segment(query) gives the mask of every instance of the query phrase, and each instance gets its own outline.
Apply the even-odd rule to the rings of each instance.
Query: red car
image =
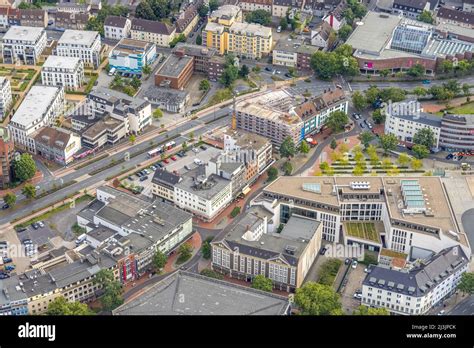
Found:
[[[175,161],[178,159],[174,156],[169,157],[171,158],[171,160]]]
[[[169,161],[168,159],[164,159],[163,161],[166,165],[167,163],[168,165]]]

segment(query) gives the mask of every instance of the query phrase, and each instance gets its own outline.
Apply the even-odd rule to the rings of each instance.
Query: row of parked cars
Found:
[[[15,270],[15,265],[11,264],[14,261],[9,257],[8,256],[8,242],[4,241],[0,241],[0,260],[1,258],[0,267],[0,279],[5,279],[10,277],[10,272],[14,270]]]

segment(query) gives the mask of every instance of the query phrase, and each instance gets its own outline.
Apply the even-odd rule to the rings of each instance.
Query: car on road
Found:
[[[5,279],[10,278],[10,275],[6,273],[2,273],[4,272],[0,273],[0,279]]]
[[[164,159],[163,161],[166,165],[167,163],[168,165],[169,161],[168,159]]]
[[[286,72],[284,76],[288,78],[291,78],[292,77],[291,74],[287,73]]]
[[[427,79],[425,80],[423,80],[422,83],[426,85],[431,83],[431,81]]]
[[[3,260],[4,263],[11,263],[13,261],[12,258],[4,257]]]
[[[44,223],[42,221],[38,221],[37,223],[41,229],[42,228],[45,227]]]
[[[346,258],[345,261],[345,265],[350,265],[351,263],[351,259],[350,258]]]
[[[193,148],[192,151],[196,153],[200,152],[199,151],[199,149],[197,148]]]
[[[201,145],[200,148],[203,150],[207,150],[207,147],[205,145]]]
[[[328,248],[324,247],[320,250],[320,255],[324,255],[326,253],[327,249]]]
[[[361,122],[360,125],[361,128],[365,128],[365,126],[364,122]]]
[[[356,293],[352,296],[356,299],[362,299],[362,294],[360,293]]]
[[[144,176],[142,176],[139,180],[143,182],[144,181],[148,179],[148,176],[146,175]]]
[[[9,208],[10,206],[9,205],[5,203],[4,205],[3,203],[2,209],[5,210]]]
[[[453,159],[454,155],[451,153],[446,156],[446,160],[450,160]]]
[[[445,310],[441,310],[437,315],[441,316],[445,314]]]
[[[265,67],[265,70],[271,72],[272,70],[272,68],[270,67]]]
[[[351,267],[354,269],[357,267],[358,263],[356,260],[353,260]]]

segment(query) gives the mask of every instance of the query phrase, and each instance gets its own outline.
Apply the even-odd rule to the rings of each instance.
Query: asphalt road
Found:
[[[84,189],[100,182],[113,175],[117,175],[126,168],[134,167],[142,163],[147,159],[146,152],[133,158],[126,162],[123,160],[127,152],[131,154],[137,151],[145,149],[150,146],[149,142],[145,142],[140,144],[134,145],[127,149],[68,174],[59,179],[49,178],[40,185],[46,189],[53,187],[53,183],[60,184],[62,179],[64,183],[77,179],[110,163],[112,159],[117,161],[116,165],[93,176],[87,177],[83,180],[79,182],[59,190],[44,197],[33,201],[25,208],[14,211],[5,212],[0,218],[0,225],[7,223],[16,218],[26,215],[29,211],[38,210],[66,198],[69,195]],[[195,127],[200,127],[194,131],[195,138],[215,128],[223,126],[229,123],[230,117],[230,109],[227,107],[217,111],[214,116],[213,112],[196,120],[192,120],[166,133],[158,136],[153,139],[155,143],[161,142],[166,140],[166,134],[170,137],[185,132]],[[185,136],[180,136],[174,140],[178,146],[188,140]],[[220,119],[219,117],[224,115],[229,115]],[[206,125],[205,122],[211,122]]]
[[[472,295],[470,296],[469,296],[464,300],[455,306],[449,313],[449,315],[474,315],[474,296]]]

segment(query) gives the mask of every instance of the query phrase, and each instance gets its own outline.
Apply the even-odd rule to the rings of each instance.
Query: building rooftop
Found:
[[[82,134],[82,136],[90,139],[94,139],[103,132],[108,130],[112,131],[123,126],[124,125],[123,121],[118,120],[107,114],[102,118],[97,121],[87,128]]]
[[[94,43],[97,38],[101,39],[100,38],[100,34],[96,31],[76,30],[70,29],[66,29],[58,41],[58,46],[65,45],[77,45],[91,47]]]
[[[146,52],[152,48],[155,45],[146,41],[138,40],[127,38],[122,38],[117,44],[111,51],[109,55],[125,55],[125,56],[133,54],[142,54]]]
[[[242,11],[239,6],[233,5],[225,5],[221,6],[210,14],[210,18],[221,19],[227,20],[235,17]]]
[[[188,98],[189,94],[187,91],[181,90],[177,90],[169,88],[163,87],[151,86],[144,91],[142,95],[144,99],[152,102],[159,103],[176,104],[180,104]]]
[[[12,117],[11,121],[26,127],[30,126],[35,121],[43,118],[54,99],[60,91],[62,87],[50,86],[39,86],[37,85],[32,87]]]
[[[192,56],[207,57],[211,58],[210,57],[214,56],[217,52],[218,51],[214,48],[210,48],[204,47],[200,45],[196,45],[187,43],[179,42],[175,47],[172,52],[183,51],[185,55]]]
[[[103,242],[117,234],[117,232],[105,226],[101,225],[99,227],[95,228],[86,234],[90,237],[94,239],[99,242]]]
[[[210,200],[221,192],[226,187],[230,185],[230,181],[217,175],[213,174],[206,178],[205,179],[205,175],[202,175],[202,165],[194,169],[187,172],[182,175],[182,180],[174,186],[180,189],[191,193],[198,196],[203,199]]]
[[[242,130],[229,128],[223,133],[224,138],[226,136],[231,138],[235,140],[235,145],[238,146],[242,150],[251,150],[251,149],[256,151],[268,146],[272,143],[266,138],[260,135]]]
[[[140,296],[119,307],[113,311],[113,315],[283,315],[287,313],[289,305],[287,298],[258,290],[218,280],[187,272],[179,271],[170,275],[153,286]],[[176,301],[176,294],[183,295],[186,301]]]
[[[88,98],[101,99],[109,104],[114,106],[113,112],[119,114],[123,115],[129,113],[136,113],[140,110],[149,105],[149,102],[141,98],[135,97],[131,97],[127,94],[116,91],[115,90],[103,87],[96,87],[89,93]]]
[[[64,151],[68,145],[70,140],[74,133],[65,129],[60,128],[56,127],[42,127],[35,132],[32,136],[36,142],[41,144],[50,148],[55,148],[59,150]]]
[[[154,183],[163,183],[168,185],[173,186],[178,183],[181,179],[181,177],[180,176],[168,171],[164,168],[163,169],[159,168],[155,171],[152,181]]]
[[[2,40],[17,40],[31,42],[37,42],[44,33],[45,33],[44,28],[37,27],[17,26],[11,26],[8,30],[3,37]]]
[[[423,10],[425,7],[428,1],[426,0],[394,0],[394,5],[409,7],[414,8],[421,10]]]
[[[132,22],[131,30],[133,30],[154,33],[164,35],[169,35],[175,31],[175,28],[168,25],[168,24],[161,22],[149,20],[134,18]]]
[[[124,28],[128,19],[126,17],[116,16],[108,16],[105,18],[104,25],[105,26],[109,26],[113,27]]]
[[[78,66],[80,62],[80,58],[72,57],[67,57],[51,55],[46,59],[42,67],[44,69],[62,69],[73,70]]]
[[[389,269],[382,267],[372,267],[371,272],[367,274],[363,282],[364,285],[387,290],[406,295],[417,297],[423,296],[434,289],[437,285],[452,274],[457,270],[465,266],[469,261],[462,248],[455,246],[443,250],[427,262],[422,261],[416,266],[408,272]]]
[[[225,26],[221,24],[213,22],[208,22],[205,27],[204,31],[216,32],[220,33],[224,32],[225,28]]]
[[[267,38],[271,37],[272,33],[272,29],[269,27],[265,27],[259,24],[235,22],[230,26],[229,31],[238,34],[244,34],[248,36],[260,36],[266,38]]]
[[[180,56],[173,54],[171,54],[156,74],[163,76],[176,78],[180,76],[183,71],[188,65],[192,63],[193,58],[188,56]]]

